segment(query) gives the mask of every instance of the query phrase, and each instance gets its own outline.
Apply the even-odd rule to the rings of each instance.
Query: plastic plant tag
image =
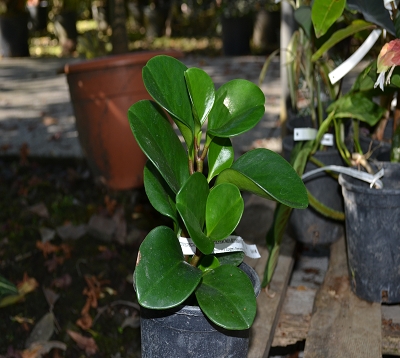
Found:
[[[381,34],[382,30],[376,29],[371,32],[371,33],[361,46],[345,61],[339,66],[328,74],[331,84],[335,84],[337,82],[341,79],[357,65],[364,57],[373,46]]]
[[[215,254],[241,251],[245,253],[246,256],[256,259],[261,257],[256,246],[251,244],[246,244],[243,239],[239,236],[235,236],[231,235],[225,239],[220,241],[215,242],[215,247],[213,253]],[[192,255],[195,253],[196,247],[192,240],[188,238],[179,237],[179,241],[184,255]]]
[[[294,129],[294,133],[293,135],[294,141],[304,141],[313,140],[316,138],[317,134],[317,130],[313,128],[296,128]],[[323,135],[323,137],[321,141],[321,144],[327,146],[333,146],[334,140],[333,134],[328,133]]]
[[[330,166],[323,167],[310,171],[306,173],[302,176],[303,181],[316,174],[323,171],[333,171],[339,173],[345,174],[369,183],[371,188],[375,186],[376,189],[383,189],[383,184],[380,178],[384,176],[384,170],[383,168],[374,175],[357,170],[352,168],[344,167],[333,165],[328,165]]]

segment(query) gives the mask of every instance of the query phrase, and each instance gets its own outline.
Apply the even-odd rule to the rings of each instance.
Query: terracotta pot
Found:
[[[72,103],[75,115],[80,144],[90,167],[95,177],[112,189],[122,190],[140,187],[143,185],[143,169],[147,159],[137,144],[131,131],[127,117],[127,111],[132,104],[142,99],[150,99],[142,80],[142,69],[149,59],[156,55],[164,54],[176,57],[182,57],[182,53],[174,51],[159,51],[128,54],[107,57],[71,64],[67,64],[64,68],[67,78]]]

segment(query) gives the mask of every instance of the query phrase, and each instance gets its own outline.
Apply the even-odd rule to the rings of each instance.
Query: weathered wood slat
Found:
[[[260,358],[267,357],[271,346],[280,311],[284,300],[288,283],[294,262],[294,258],[295,242],[290,238],[286,236],[282,243],[281,250],[274,276],[270,286],[269,295],[263,289],[257,299],[257,315],[254,323],[251,329],[250,345],[248,358]],[[268,253],[265,247],[258,247],[262,257],[258,260],[254,260],[246,258],[246,262],[254,268],[262,279],[266,262],[268,257]]]
[[[287,290],[286,295],[275,332],[272,347],[285,347],[306,339],[310,324],[314,300],[316,293],[315,289],[305,287],[301,288],[291,287],[289,286]]]
[[[304,358],[378,358],[382,357],[381,347],[382,343],[381,336],[381,305],[376,303],[369,303],[358,298],[351,292],[347,268],[344,237],[336,243],[332,245],[329,268],[322,286],[315,299],[314,310],[311,320],[310,329],[306,341]]]

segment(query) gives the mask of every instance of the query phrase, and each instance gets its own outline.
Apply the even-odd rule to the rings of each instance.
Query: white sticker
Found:
[[[317,134],[317,130],[313,128],[295,128],[294,131],[294,141],[300,141],[313,140],[315,139]]]
[[[327,146],[333,146],[334,144],[334,138],[333,134],[329,133],[325,133],[321,141],[321,144]]]
[[[364,57],[367,53],[373,46],[381,34],[382,30],[376,29],[371,32],[371,33],[362,45],[345,61],[339,66],[328,74],[329,77],[332,84],[334,84],[344,77],[347,73],[351,71]]]
[[[313,140],[315,139],[317,134],[317,130],[313,128],[296,128],[294,129],[294,133],[293,135],[294,141],[302,141]],[[334,142],[334,138],[333,134],[328,133],[323,135],[323,137],[321,141],[321,144],[327,146],[333,146]]]
[[[254,245],[246,244],[243,239],[239,236],[230,236],[225,239],[220,241],[215,241],[215,247],[213,253],[218,254],[218,253],[237,252],[241,251],[245,253],[246,256],[256,259],[261,257],[255,244]],[[184,255],[192,255],[195,253],[196,247],[192,240],[188,238],[179,237],[179,241]]]

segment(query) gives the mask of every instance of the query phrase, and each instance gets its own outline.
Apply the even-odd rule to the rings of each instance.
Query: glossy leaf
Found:
[[[192,112],[191,103],[187,89],[184,73],[188,68],[181,62],[173,57],[162,55],[154,57],[148,61],[142,72],[143,81],[147,90],[154,100],[172,115],[193,131],[194,127],[194,122]]]
[[[189,176],[188,161],[187,155],[179,139],[176,135],[167,118],[159,106],[153,102],[146,100],[138,102],[131,106],[128,112],[129,123],[136,140],[142,150],[158,170],[174,192],[176,194]]]
[[[323,44],[313,55],[311,59],[314,63],[317,60],[325,53],[335,45],[346,38],[362,31],[371,29],[375,27],[374,25],[370,23],[363,20],[354,20],[350,25],[343,29],[341,29],[332,34],[332,36],[326,41]]]
[[[385,112],[385,109],[379,106],[374,102],[365,96],[361,93],[360,93],[346,95],[341,97],[335,102],[327,109],[328,112],[335,111],[334,117],[339,118],[354,118],[362,121],[367,123],[373,127],[382,117]]]
[[[323,36],[342,14],[346,4],[346,0],[314,0],[312,7],[311,16],[314,27],[315,33],[317,38]]]
[[[161,175],[152,163],[148,161],[144,169],[144,183],[145,191],[150,203],[157,211],[166,216],[170,218],[178,225],[178,214],[176,209],[175,200],[175,196]]]
[[[251,282],[247,275],[237,267],[229,265],[223,265],[213,270],[206,272],[203,276],[201,284],[196,291],[196,297],[200,307],[207,317],[216,324],[226,329],[237,330],[241,330],[248,329],[252,324],[254,320],[256,312],[256,300]]]
[[[291,165],[278,154],[267,149],[259,148],[250,151],[241,156],[229,169],[225,169],[217,178],[216,184],[227,182],[233,183],[241,190],[246,190],[265,198],[277,201],[294,208],[306,208],[308,204],[307,193],[304,184]]]
[[[189,68],[185,73],[185,75],[187,86],[192,103],[195,116],[202,126],[205,121],[214,103],[215,97],[215,90],[213,82],[209,75],[204,71],[200,69],[196,68]]]
[[[198,267],[198,268],[204,272],[217,268],[220,264],[219,261],[215,255],[206,255],[204,256],[203,256]]]
[[[223,183],[216,186],[211,190],[207,199],[206,210],[206,222],[207,236],[215,241],[224,239],[230,235],[235,229],[239,223],[243,213],[244,207],[243,199],[239,190],[235,185],[228,183]]]
[[[366,21],[376,24],[382,28],[387,30],[390,34],[395,35],[395,28],[393,22],[390,17],[389,11],[384,7],[383,1],[378,0],[347,0],[347,7],[351,10],[355,10],[361,13],[364,17]]]
[[[245,256],[244,252],[240,251],[236,252],[232,252],[226,253],[216,254],[217,259],[218,258],[220,265],[230,265],[239,266],[243,261]]]
[[[193,292],[201,281],[201,270],[188,264],[184,259],[179,242],[175,234],[170,228],[163,226],[159,226],[150,232],[140,246],[136,268],[134,274],[137,297],[141,306],[152,309],[165,309],[174,307],[184,302]]]
[[[311,10],[311,6],[306,6],[304,5],[294,10],[294,18],[304,31],[305,35],[309,41],[312,37],[312,29]]]
[[[208,181],[209,181],[223,170],[230,167],[234,160],[234,151],[231,142],[229,138],[224,138],[214,137],[209,147],[208,154],[208,170],[209,168],[208,176]]]
[[[195,173],[190,176],[188,180],[177,194],[176,199],[176,207],[187,229],[188,233],[198,249],[204,254],[210,254],[214,248],[214,244],[212,240],[205,235],[203,231],[205,222],[206,208],[206,203],[209,192],[208,182],[203,174],[199,173]]]
[[[216,99],[213,107],[209,115],[208,128],[208,133],[214,136],[221,137],[229,137],[238,135],[247,131],[254,127],[261,119],[265,110],[264,105],[265,101],[265,97],[260,88],[253,83],[247,80],[237,79],[228,82],[220,87],[216,93]]]

